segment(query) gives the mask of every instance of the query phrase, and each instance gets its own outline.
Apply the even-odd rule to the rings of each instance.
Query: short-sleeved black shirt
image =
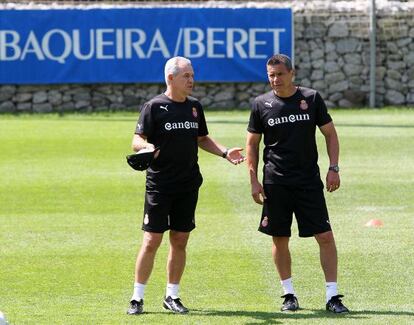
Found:
[[[164,94],[160,94],[155,97],[143,105],[137,124],[135,133],[146,136],[148,142],[160,148],[160,154],[153,162],[147,171],[146,186],[147,191],[166,193],[191,191],[200,187],[202,183],[202,178],[198,164],[198,136],[203,136],[208,135],[208,131],[203,110],[199,101],[192,97],[187,97],[186,102],[175,102],[170,99]]]
[[[305,185],[320,184],[319,168],[317,164],[318,156],[315,135],[316,126],[322,126],[332,121],[323,100],[318,92],[309,88],[299,87],[292,97],[283,98],[276,96],[272,90],[256,98],[253,103],[249,123],[247,130],[252,133],[264,134],[264,150],[263,154],[264,168],[264,184]]]

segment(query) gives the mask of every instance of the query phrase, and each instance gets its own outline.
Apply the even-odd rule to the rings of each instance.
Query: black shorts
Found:
[[[182,232],[189,232],[195,228],[195,211],[198,199],[198,188],[197,190],[188,192],[171,194],[151,192],[146,192],[145,196],[144,215],[142,229],[147,232],[162,233],[168,230],[172,230]]]
[[[327,208],[323,192],[323,185],[321,182],[320,185],[311,187],[295,187],[283,185],[264,185],[265,194],[267,199],[264,202],[259,231],[272,236],[278,236],[291,237],[291,230],[292,218],[294,213],[297,221],[300,237],[308,237],[331,230]]]

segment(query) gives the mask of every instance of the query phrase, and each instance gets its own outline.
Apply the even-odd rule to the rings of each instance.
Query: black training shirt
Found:
[[[135,133],[146,136],[148,142],[161,149],[159,155],[153,162],[147,171],[146,186],[147,191],[166,193],[191,191],[199,188],[202,182],[202,178],[198,164],[198,136],[204,136],[208,135],[208,131],[202,107],[200,103],[194,98],[188,96],[185,102],[175,102],[170,99],[164,94],[160,94],[143,105],[140,116],[138,120]]]
[[[247,130],[252,133],[264,134],[264,145],[263,160],[264,184],[307,185],[320,183],[319,168],[317,164],[318,156],[315,135],[316,126],[322,126],[332,121],[323,100],[318,92],[309,88],[299,87],[293,96],[285,98],[277,97],[272,90],[256,98],[253,103],[249,123]]]

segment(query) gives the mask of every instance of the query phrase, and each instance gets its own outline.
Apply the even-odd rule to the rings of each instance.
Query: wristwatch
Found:
[[[330,167],[329,165],[329,170],[332,171],[336,172],[337,174],[340,170],[338,165],[331,165]]]
[[[228,154],[228,149],[226,149],[222,154],[222,158],[226,158]]]

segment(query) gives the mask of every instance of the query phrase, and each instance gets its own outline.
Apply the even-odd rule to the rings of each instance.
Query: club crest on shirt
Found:
[[[267,227],[268,225],[268,218],[269,217],[265,216],[262,221],[261,224],[262,227]]]
[[[194,118],[197,118],[198,114],[197,113],[197,109],[194,107],[192,107],[192,116],[193,114]]]
[[[305,100],[301,100],[300,103],[300,107],[302,110],[306,110],[308,109],[308,105],[306,101]]]

